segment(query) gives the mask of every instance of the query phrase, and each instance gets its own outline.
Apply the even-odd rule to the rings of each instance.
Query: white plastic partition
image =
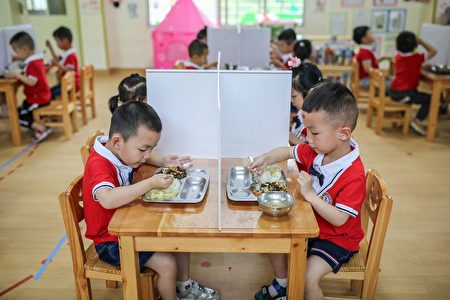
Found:
[[[0,37],[3,41],[0,41],[0,73],[3,73],[7,64],[11,63],[12,59],[12,56],[14,53],[10,45],[10,39],[17,33],[23,31],[28,33],[32,37],[35,42],[35,46],[37,51],[36,38],[36,34],[31,24],[22,24],[6,27],[0,28],[1,33]]]
[[[430,43],[437,50],[437,54],[435,57],[428,61],[428,63],[435,64],[444,64],[450,65],[450,26],[439,25],[435,24],[423,24],[421,30],[421,38]]]
[[[215,158],[246,157],[250,155],[258,155],[275,147],[288,145],[291,72],[286,71],[205,71],[169,70],[147,70],[147,84],[149,104],[153,106],[161,117],[163,124],[163,133],[157,150],[164,154],[171,154],[190,155],[197,158]],[[220,95],[221,109],[221,123],[219,132],[218,119],[218,91]],[[221,148],[219,153],[218,138],[221,138]],[[219,84],[220,90],[216,90]]]

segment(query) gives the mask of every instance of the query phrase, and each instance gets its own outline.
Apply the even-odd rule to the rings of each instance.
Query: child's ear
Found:
[[[339,132],[339,139],[343,141],[349,140],[352,136],[352,130],[348,127],[342,127]]]
[[[113,146],[116,151],[120,150],[124,143],[124,140],[121,134],[117,133],[114,133],[112,136],[111,141]]]

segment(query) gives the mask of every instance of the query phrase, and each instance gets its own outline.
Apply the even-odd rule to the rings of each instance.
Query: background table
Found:
[[[17,105],[16,94],[17,88],[20,86],[20,82],[16,79],[10,79],[0,78],[0,92],[5,92],[6,103],[8,110],[9,121],[10,125],[12,138],[12,142],[14,146],[21,146],[21,136],[19,123],[17,109]]]
[[[421,80],[431,85],[431,98],[430,109],[428,117],[428,127],[426,137],[427,141],[433,141],[435,137],[437,125],[440,100],[442,92],[446,89],[450,89],[450,75],[441,75],[431,72],[426,69],[421,69]]]
[[[194,166],[208,169],[210,173],[210,185],[204,200],[198,204],[167,204],[135,202],[116,211],[109,225],[109,233],[119,236],[123,284],[124,299],[138,299],[139,295],[138,283],[139,273],[137,251],[182,252],[252,253],[289,253],[289,277],[288,296],[292,299],[303,299],[306,263],[307,238],[318,236],[319,229],[310,204],[303,200],[297,190],[294,181],[289,184],[289,191],[296,199],[294,207],[288,215],[275,219],[264,215],[259,211],[257,203],[233,203],[226,198],[226,171],[228,167],[242,164],[242,159],[224,159],[222,163],[222,184],[221,188],[222,200],[220,204],[222,231],[218,227],[218,191],[217,160],[194,160]],[[149,166],[142,166],[135,175],[136,182],[153,174],[154,168]],[[288,178],[294,174],[287,173]]]

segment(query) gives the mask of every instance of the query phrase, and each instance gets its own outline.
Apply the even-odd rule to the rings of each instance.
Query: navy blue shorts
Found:
[[[315,238],[308,240],[308,256],[315,255],[323,259],[331,266],[333,273],[337,273],[343,264],[349,262],[352,256],[359,251],[352,252],[345,249],[327,240]]]
[[[120,266],[120,255],[119,246],[118,242],[105,242],[99,244],[95,246],[96,252],[98,253],[100,260],[115,266]],[[141,272],[143,272],[144,267],[146,262],[151,258],[154,252],[139,252],[139,263]]]

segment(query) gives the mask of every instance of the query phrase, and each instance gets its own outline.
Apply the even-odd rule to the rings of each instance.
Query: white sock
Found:
[[[188,281],[176,281],[176,285],[178,289],[180,292],[189,291],[191,288],[191,283],[192,283],[191,279],[186,280]]]
[[[278,283],[281,287],[286,288],[287,286],[287,278],[275,278]],[[270,285],[268,289],[271,297],[274,297],[278,295],[278,293],[273,286],[274,285]]]

